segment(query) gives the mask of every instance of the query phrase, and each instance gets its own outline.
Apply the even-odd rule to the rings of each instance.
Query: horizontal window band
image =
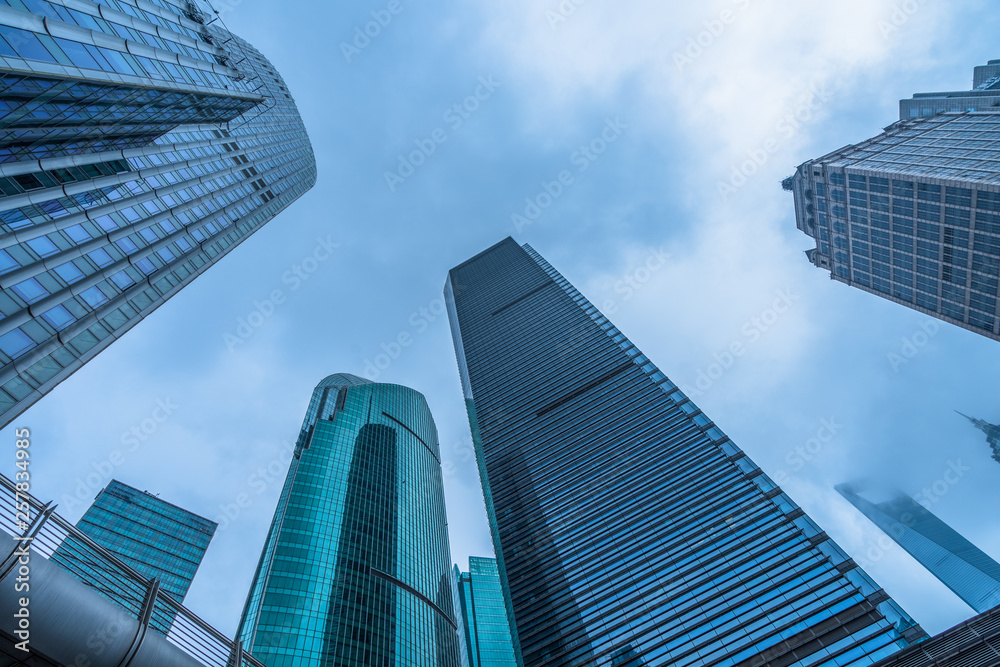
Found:
[[[596,378],[583,386],[575,390],[540,409],[535,416],[540,417],[550,412],[590,390],[600,385],[618,375],[634,365],[630,360]]]
[[[375,568],[369,567],[369,573],[397,586],[410,593],[425,603],[445,619],[454,630],[458,631],[458,625],[446,612],[430,599],[409,585],[394,577]]]
[[[400,426],[417,439],[431,454],[440,466],[440,460],[431,447],[414,431],[401,421],[384,411],[382,411],[382,415]]]
[[[549,280],[548,282],[533,289],[520,297],[497,310],[492,313],[491,316],[495,316],[542,290],[551,285],[555,284],[554,281]]]

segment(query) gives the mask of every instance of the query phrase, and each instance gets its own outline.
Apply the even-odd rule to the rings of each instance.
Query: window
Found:
[[[29,304],[33,303],[49,295],[49,292],[43,287],[34,278],[30,278],[20,283],[19,283],[12,288],[15,293]]]
[[[119,249],[123,252],[127,254],[134,252],[138,249],[135,243],[129,238],[125,237],[115,242]]]
[[[117,223],[108,215],[98,217],[95,221],[103,230],[109,232],[118,229]]]
[[[53,271],[68,284],[72,284],[80,279],[84,277],[84,273],[71,261],[59,266]]]
[[[89,305],[93,308],[95,308],[108,300],[107,296],[96,285],[82,292],[79,296]]]
[[[923,183],[917,183],[917,197],[921,200],[933,202],[940,202],[942,189],[940,185],[936,185]]]
[[[77,244],[83,243],[91,239],[90,234],[86,231],[82,225],[73,225],[63,230],[68,237]]]
[[[0,275],[20,267],[20,265],[4,250],[0,250]]]
[[[63,305],[59,305],[42,314],[42,318],[49,324],[58,331],[60,331],[68,326],[76,320]]]
[[[59,248],[46,236],[42,236],[37,238],[29,240],[27,244],[30,248],[36,252],[39,256],[43,258],[58,252]]]
[[[134,264],[139,269],[146,275],[153,273],[156,269],[152,262],[147,258],[143,258]]]
[[[17,328],[0,337],[0,350],[12,359],[16,359],[28,350],[35,346],[35,342],[28,336],[21,329]]]
[[[87,254],[88,256],[97,266],[102,268],[114,262],[113,260],[106,250],[99,248]]]
[[[121,271],[111,276],[111,279],[117,287],[123,291],[136,283],[134,281],[125,271]]]

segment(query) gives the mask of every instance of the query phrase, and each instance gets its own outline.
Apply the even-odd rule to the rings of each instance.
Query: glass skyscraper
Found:
[[[0,424],[10,421],[312,187],[317,175],[307,134],[284,81],[270,63],[248,43],[228,31],[192,0],[1,0],[0,5]]]
[[[256,658],[269,667],[435,666],[458,667],[460,659],[439,444],[435,424],[422,394],[399,385],[377,384],[342,373],[325,378],[314,390],[243,614],[239,638]]]
[[[804,163],[782,185],[793,194],[797,228],[814,239],[816,247],[806,252],[813,265],[831,272],[831,278],[999,341],[1000,338],[1000,106],[962,100],[955,111],[939,93],[900,103],[905,117],[913,110],[921,117],[897,122],[876,137]],[[1000,64],[994,61],[976,74],[992,95],[1000,95]]]
[[[996,425],[977,418],[970,417],[961,413],[959,413],[985,434],[992,451],[992,458],[1000,464],[1000,425]]]
[[[974,610],[982,614],[1000,605],[1000,565],[919,503],[898,490],[882,488],[870,482],[856,482],[836,486],[838,492]]]
[[[468,661],[468,667],[517,667],[496,559],[491,558],[469,557],[469,572],[462,572],[455,565],[455,574],[463,622],[463,635]]]
[[[603,315],[536,252],[507,238],[451,270],[445,288],[457,358],[516,655],[521,665],[718,666],[867,665],[927,636],[920,627]]]
[[[180,603],[185,597],[217,527],[216,523],[162,500],[148,492],[140,491],[114,479],[99,493],[94,502],[77,524],[78,529],[101,546],[114,553],[124,562],[146,578],[159,580],[161,589],[170,594]],[[53,553],[52,561],[65,562],[78,557],[81,552],[71,539]]]

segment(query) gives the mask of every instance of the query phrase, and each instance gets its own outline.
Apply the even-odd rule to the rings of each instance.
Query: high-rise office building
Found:
[[[462,572],[455,565],[455,575],[462,616],[464,645],[468,658],[468,667],[517,667],[496,559],[491,558],[469,557],[469,572]]]
[[[158,580],[160,588],[182,603],[217,527],[216,523],[160,499],[156,496],[113,480],[97,497],[77,524],[78,529],[101,546],[117,555],[122,561],[144,577]],[[88,551],[69,539],[53,553],[52,561],[63,563],[73,560],[79,565],[79,554]]]
[[[1000,108],[985,103],[975,108],[968,102],[955,102],[962,111],[948,110],[925,118],[920,104],[939,104],[935,97],[901,102],[905,117],[915,109],[921,118],[896,122],[878,136],[803,163],[782,185],[793,194],[797,228],[814,239],[816,246],[805,253],[815,266],[829,271],[833,279],[1000,341],[1000,142]],[[977,69],[976,80],[1000,96],[1000,63]],[[950,109],[943,99],[941,109]]]
[[[439,446],[434,422],[423,395],[403,386],[374,383],[343,373],[323,379],[313,393],[241,621],[240,638],[251,653],[268,667],[432,665],[438,667],[458,667],[460,657]]]
[[[620,331],[535,251],[508,238],[451,270],[445,288],[456,353],[516,655],[522,665],[719,665],[723,666],[866,665],[926,636],[917,624],[663,374]]]
[[[1000,464],[1000,425],[996,425],[977,418],[970,417],[961,413],[959,413],[985,434],[988,442],[992,450],[992,458]]]
[[[918,93],[911,99],[900,100],[900,120],[906,120],[927,117],[951,111],[975,111],[1000,106],[1000,60],[990,60],[987,65],[974,67],[973,88],[969,91],[961,91]]]
[[[316,182],[315,162],[306,132],[282,77],[255,48],[226,29],[192,0],[8,0],[0,5],[0,424],[6,424],[307,191]]]
[[[1000,606],[991,611],[979,615],[924,641],[901,651],[877,663],[874,667],[977,667],[994,666],[1000,664]]]
[[[838,492],[974,610],[982,614],[1000,605],[1000,565],[919,503],[900,491],[866,481],[837,485]]]

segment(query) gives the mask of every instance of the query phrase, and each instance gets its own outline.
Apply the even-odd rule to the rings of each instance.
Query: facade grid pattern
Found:
[[[814,265],[831,271],[832,278],[1000,341],[1000,117],[1000,110],[989,112],[947,113],[916,121],[898,123],[876,138],[801,165],[788,185],[795,192],[798,228],[815,239],[816,248],[807,253]]]
[[[306,132],[283,79],[259,52],[192,4],[155,0],[0,0],[0,416],[6,424],[311,188],[316,180],[315,160]]]

